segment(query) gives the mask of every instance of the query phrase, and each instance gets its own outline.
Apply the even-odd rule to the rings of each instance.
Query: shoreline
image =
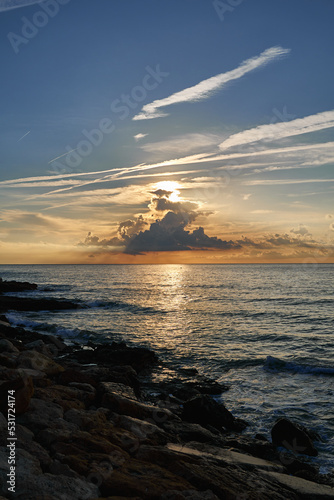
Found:
[[[0,328],[1,412],[1,478],[8,474],[6,442],[7,414],[4,398],[9,390],[16,390],[16,415],[17,489],[13,495],[2,487],[1,494],[9,498],[36,499],[47,493],[49,499],[100,499],[104,498],[169,499],[271,499],[334,498],[334,476],[318,474],[316,468],[304,462],[301,455],[295,456],[279,449],[261,435],[251,438],[241,434],[248,423],[235,417],[221,404],[216,403],[211,396],[229,389],[214,381],[198,375],[193,368],[183,373],[179,380],[155,385],[149,377],[160,362],[153,350],[137,347],[128,347],[123,342],[100,345],[90,342],[88,346],[68,346],[59,338],[10,326],[5,315],[8,310],[33,307],[38,311],[48,306],[53,310],[77,307],[74,303],[47,299],[19,299],[1,294],[35,289],[33,284],[0,281]],[[315,453],[312,434],[303,431],[310,443],[309,454]],[[307,445],[303,445],[294,450],[306,452]]]

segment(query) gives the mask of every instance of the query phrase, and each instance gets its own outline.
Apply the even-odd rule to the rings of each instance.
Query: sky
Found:
[[[333,0],[135,0],[0,0],[0,63],[2,68],[0,130],[0,264],[64,264],[227,263],[334,263],[334,97],[333,92],[334,4]]]

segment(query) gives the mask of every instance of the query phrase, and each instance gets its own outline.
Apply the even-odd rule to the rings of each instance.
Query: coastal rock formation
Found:
[[[293,451],[295,453],[299,453],[312,456],[317,456],[318,452],[314,446],[311,438],[306,429],[284,418],[282,418],[276,422],[271,431],[273,444],[277,446],[282,446],[289,450]]]
[[[41,344],[41,335],[8,326],[6,318],[0,319],[0,334],[3,358],[0,358],[0,499],[8,497],[7,484],[8,464],[6,407],[8,387],[16,391],[16,406],[19,410],[16,418],[17,488],[14,498],[21,500],[99,500],[105,499],[160,500],[288,500],[334,499],[333,479],[320,476],[315,468],[300,459],[287,462],[281,460],[273,445],[260,435],[255,438],[240,435],[246,423],[238,419],[206,393],[196,392],[192,398],[186,398],[193,386],[186,385],[183,393],[184,401],[161,394],[147,398],[140,384],[137,370],[147,374],[148,362],[153,368],[158,359],[152,351],[128,347],[122,343],[82,350],[66,346],[59,341],[59,354],[43,349],[48,343],[56,345],[55,341],[44,335],[45,343]],[[288,443],[296,439],[312,452],[311,439],[302,441],[299,433],[288,424],[280,422],[273,428],[273,443],[278,446],[286,439]],[[80,351],[83,361],[89,352],[96,355],[87,367],[82,363]],[[10,368],[4,362],[15,366]]]
[[[197,423],[205,427],[211,426],[219,430],[227,429],[232,430],[241,431],[247,426],[246,422],[240,419],[236,419],[229,410],[226,409],[224,405],[218,403],[207,395],[199,395],[184,403],[183,408],[182,418],[189,422]]]

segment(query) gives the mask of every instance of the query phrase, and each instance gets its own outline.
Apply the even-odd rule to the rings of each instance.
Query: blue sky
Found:
[[[327,261],[333,259],[333,139],[333,2],[329,0],[229,1],[213,2],[205,0],[112,0],[55,0],[36,2],[6,0],[0,3],[0,60],[3,67],[0,128],[1,180],[0,258],[3,252],[3,262],[24,262],[28,257],[35,262],[65,262],[176,261],[239,261],[306,260]],[[164,223],[168,210],[178,215],[172,229]],[[161,220],[158,236],[152,236],[151,222]],[[157,101],[153,109],[163,116],[142,119]],[[193,230],[204,227],[206,240]],[[88,139],[91,143],[86,153],[80,146]],[[181,229],[182,239],[177,239],[175,231]],[[162,211],[160,198],[168,208]],[[93,133],[102,126],[102,135]],[[76,156],[66,154],[73,149]]]

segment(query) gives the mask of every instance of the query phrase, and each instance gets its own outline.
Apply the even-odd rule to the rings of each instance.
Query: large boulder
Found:
[[[182,417],[183,420],[194,423],[197,423],[205,427],[211,426],[219,430],[228,429],[226,430],[242,431],[247,425],[247,423],[234,417],[230,411],[226,409],[224,405],[217,402],[208,395],[198,395],[184,403]]]
[[[315,448],[309,433],[305,428],[284,418],[281,418],[276,422],[271,431],[272,441],[275,446],[281,446],[294,452],[311,456],[317,456],[318,452]]]
[[[33,350],[28,350],[21,353],[18,359],[19,365],[17,366],[24,368],[28,368],[41,371],[45,373],[50,376],[57,375],[65,369],[60,365],[47,356],[43,354]]]

